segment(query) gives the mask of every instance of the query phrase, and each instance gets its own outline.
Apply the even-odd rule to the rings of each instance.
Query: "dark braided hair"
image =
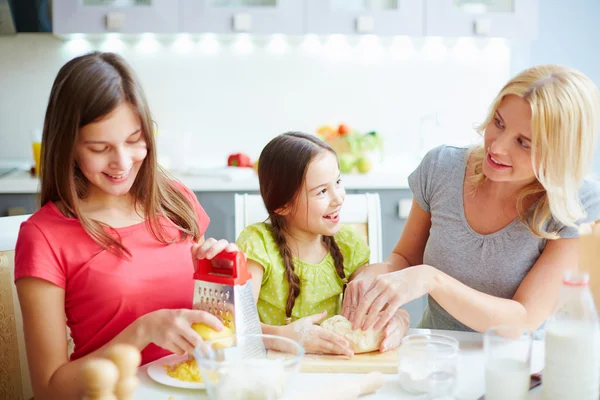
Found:
[[[259,158],[258,172],[261,195],[268,213],[271,224],[271,229],[285,266],[285,276],[289,286],[289,291],[286,306],[286,316],[290,319],[296,299],[300,294],[300,280],[295,271],[291,250],[284,235],[286,228],[286,218],[275,212],[292,204],[297,197],[303,185],[307,169],[314,157],[323,152],[328,151],[337,156],[334,150],[327,144],[314,136],[298,132],[289,132],[278,136],[271,140],[262,151]],[[346,279],[343,266],[343,256],[337,244],[332,236],[323,236],[323,242],[333,258],[337,274],[346,283]]]

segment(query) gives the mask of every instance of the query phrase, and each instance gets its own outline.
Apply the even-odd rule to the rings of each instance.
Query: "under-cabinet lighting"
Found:
[[[192,51],[194,47],[194,44],[189,34],[179,34],[171,46],[174,51],[180,53],[188,53]]]
[[[510,55],[510,50],[508,45],[506,39],[500,38],[491,38],[487,46],[485,47],[484,52],[486,58],[497,60],[502,60],[509,59]]]
[[[114,52],[118,53],[124,50],[125,46],[124,42],[120,38],[119,34],[112,33],[107,35],[106,39],[104,40],[100,46],[100,50],[110,52]]]
[[[335,34],[329,36],[325,44],[325,57],[332,59],[339,59],[344,57],[350,52],[351,48],[346,37],[340,34]]]
[[[452,50],[452,56],[457,60],[461,62],[472,62],[476,60],[479,56],[480,52],[474,42],[473,38],[467,37],[462,37],[458,39],[456,44]]]
[[[199,42],[199,47],[201,51],[207,54],[214,54],[218,53],[221,47],[220,43],[217,39],[215,34],[210,33],[202,35],[202,36]]]
[[[141,38],[136,47],[136,51],[137,50],[144,53],[153,53],[159,50],[161,46],[159,42],[156,39],[154,34],[150,33],[144,33]]]
[[[428,37],[422,50],[423,55],[426,60],[434,61],[438,61],[443,59],[447,54],[447,48],[445,45],[442,37]]]
[[[289,45],[285,36],[281,34],[273,34],[267,46],[268,50],[272,52],[277,54],[281,54],[286,53],[289,49]]]
[[[319,38],[316,34],[308,34],[304,36],[304,37],[301,44],[301,49],[305,52],[311,54],[319,53],[318,52],[321,47],[321,42]]]
[[[251,39],[249,34],[245,33],[240,33],[242,34],[238,34],[233,45],[234,51],[239,54],[246,54],[251,53],[254,49],[254,45]]]
[[[69,56],[74,57],[82,55],[92,50],[92,47],[89,41],[85,39],[83,35],[79,34],[77,35],[73,35],[73,37],[65,43],[64,49]]]
[[[396,36],[392,41],[389,50],[391,58],[397,60],[407,60],[414,56],[415,52],[414,47],[410,38],[406,36]]]
[[[357,47],[361,55],[361,60],[370,63],[380,60],[383,55],[383,48],[380,39],[376,35],[369,34],[360,36]]]

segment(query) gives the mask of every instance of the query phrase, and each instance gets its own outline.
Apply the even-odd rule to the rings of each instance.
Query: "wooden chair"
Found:
[[[21,216],[0,217],[0,377],[0,399],[31,399],[33,395],[26,354],[23,330],[23,324],[21,311],[14,282],[14,251],[21,223],[28,219],[31,215],[19,215]],[[73,343],[67,326],[67,337],[69,356],[73,350]]]
[[[31,215],[0,217],[0,326],[4,326],[0,331],[0,366],[4,366],[8,369],[4,372],[0,367],[0,373],[3,377],[0,381],[0,397],[8,399],[31,399],[33,395],[29,374],[24,339],[22,318],[14,281],[14,251],[20,225]]]

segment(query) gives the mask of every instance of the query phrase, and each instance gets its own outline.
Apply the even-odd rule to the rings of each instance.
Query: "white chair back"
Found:
[[[381,226],[382,222],[379,193],[366,193],[364,194],[347,194],[340,216],[341,223],[355,226],[359,232],[363,234],[369,245],[371,251],[370,264],[382,261],[382,230]],[[237,239],[244,228],[249,225],[256,223],[267,221],[268,215],[261,196],[257,194],[235,194],[235,235]]]

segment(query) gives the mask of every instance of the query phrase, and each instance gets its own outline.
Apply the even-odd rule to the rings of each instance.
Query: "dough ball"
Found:
[[[349,343],[352,350],[355,354],[369,352],[378,350],[380,345],[384,338],[384,331],[381,329],[376,331],[372,329],[365,331],[361,329],[353,330],[350,321],[341,315],[336,315],[324,321],[321,325],[321,327],[344,337]]]

